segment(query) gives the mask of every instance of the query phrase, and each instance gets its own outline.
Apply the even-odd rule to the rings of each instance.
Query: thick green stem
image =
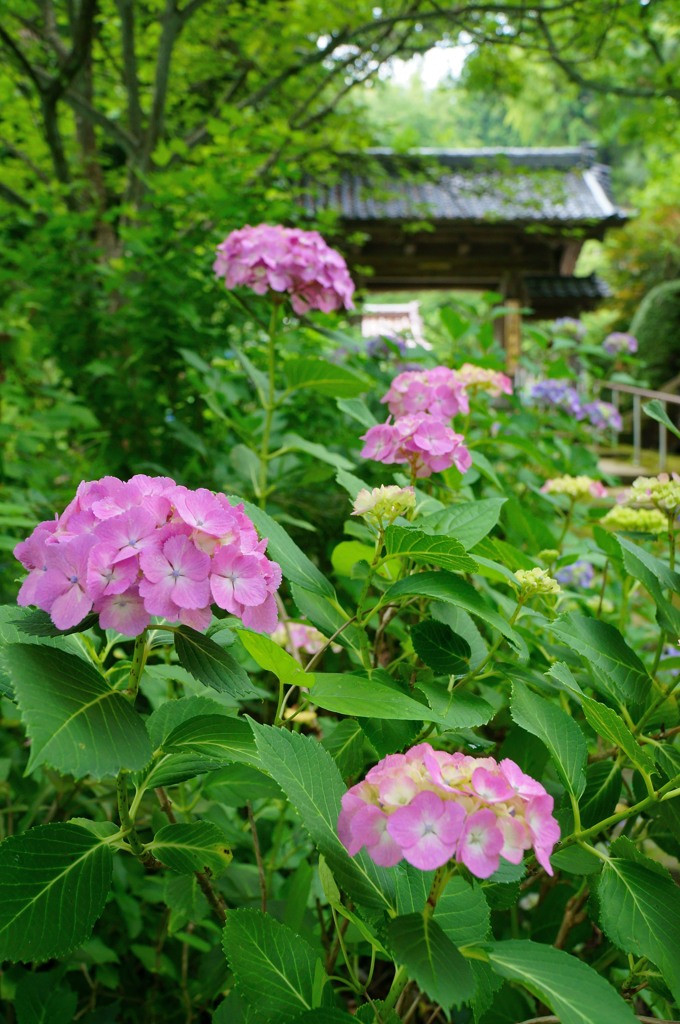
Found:
[[[119,772],[116,783],[119,818],[122,830],[125,837],[128,841],[132,851],[135,856],[142,857],[145,851],[134,827],[134,823],[131,817],[129,807],[127,785],[127,771],[124,769]]]
[[[383,1004],[382,1010],[385,1015],[389,1015],[389,1011],[394,1009],[398,999],[408,983],[409,979],[408,972],[405,966],[401,966],[397,968],[392,984]]]
[[[128,682],[128,686],[123,694],[134,703],[137,695],[141,678],[149,652],[148,645],[148,631],[145,629],[141,634],[136,637],[133,655]]]
[[[268,389],[264,404],[265,418],[259,456],[260,462],[258,488],[258,501],[260,508],[264,509],[266,505],[268,474],[270,457],[269,448],[272,422],[274,413],[277,406],[275,387],[276,336],[279,311],[279,304],[274,301],[269,325],[268,358]]]

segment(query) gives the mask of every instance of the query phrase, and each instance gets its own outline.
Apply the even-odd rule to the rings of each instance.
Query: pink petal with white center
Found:
[[[50,616],[56,627],[62,630],[69,629],[81,622],[92,608],[92,601],[78,585],[73,585],[61,595],[55,599],[50,608]]]
[[[182,609],[193,610],[202,609],[210,604],[210,587],[208,579],[199,580],[191,579],[180,574],[175,580],[172,592],[172,599],[177,606]]]
[[[418,788],[413,780],[401,772],[384,776],[379,783],[379,797],[382,804],[397,807],[407,805],[418,792]]]
[[[525,799],[529,799],[535,796],[541,796],[546,795],[545,789],[540,782],[522,772],[518,765],[510,759],[506,758],[501,761],[499,766],[501,771],[516,794]]]
[[[87,571],[87,591],[94,601],[103,596],[108,596],[123,593],[129,588],[136,579],[139,570],[138,559],[134,558],[127,559],[114,563],[114,559],[117,554],[117,550],[114,546],[106,544],[98,544],[93,547],[89,555]]]
[[[454,855],[465,817],[464,809],[458,804],[442,800],[432,792],[422,791],[405,807],[399,808],[390,815],[387,825],[388,832],[403,851],[404,857],[413,865],[423,870],[429,870],[442,866]]]
[[[234,516],[222,506],[213,493],[205,488],[200,488],[194,491],[190,491],[184,487],[177,487],[173,495],[174,504],[179,514],[185,523],[193,528],[215,537],[219,537],[231,530],[234,524]]]
[[[174,590],[172,578],[167,577],[157,583],[153,583],[144,578],[139,583],[139,592],[145,607],[149,614],[159,616],[172,622],[179,620],[180,609],[174,602],[172,598]]]
[[[501,830],[504,841],[500,854],[503,858],[514,864],[519,864],[522,860],[524,852],[531,847],[531,839],[528,828],[518,819],[508,815],[497,818],[497,825]]]
[[[488,878],[498,869],[500,852],[504,844],[504,837],[497,823],[496,815],[490,810],[485,809],[467,816],[458,846],[457,858],[478,878]]]
[[[515,792],[504,777],[499,772],[491,772],[481,766],[472,773],[472,784],[475,794],[488,803],[493,803],[510,800],[515,797]]]
[[[389,833],[387,827],[389,820],[381,809],[373,805],[367,805],[357,811],[352,820],[351,827],[353,838],[352,848],[356,847],[355,852],[365,846],[370,857],[380,866],[392,866],[399,862],[403,856],[402,850]]]
[[[150,619],[149,613],[145,608],[142,600],[134,587],[127,592],[102,598],[96,605],[99,612],[99,621],[101,628],[114,630],[128,637],[138,636],[149,625]]]

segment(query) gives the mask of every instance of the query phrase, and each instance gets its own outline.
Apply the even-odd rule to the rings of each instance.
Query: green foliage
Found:
[[[630,330],[638,340],[640,356],[644,359],[651,387],[659,388],[680,372],[680,356],[675,341],[680,331],[680,281],[676,280],[658,284],[646,294],[631,321]]]

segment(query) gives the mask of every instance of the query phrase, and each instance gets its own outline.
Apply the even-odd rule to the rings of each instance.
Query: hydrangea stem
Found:
[[[268,333],[268,368],[267,372],[268,386],[264,404],[264,424],[259,456],[258,504],[263,510],[266,506],[269,461],[270,457],[269,448],[272,422],[274,413],[277,406],[275,386],[276,337],[280,304],[274,300],[271,314]]]
[[[137,636],[135,640],[135,644],[128,682],[128,686],[124,693],[133,704],[135,701],[138,691],[141,678],[148,654],[148,630],[145,629],[142,633]]]

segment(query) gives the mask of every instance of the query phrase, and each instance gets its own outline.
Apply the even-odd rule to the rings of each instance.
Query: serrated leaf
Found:
[[[443,535],[456,539],[467,552],[481,541],[497,524],[505,498],[490,498],[455,506],[431,514],[419,521],[419,527],[427,533],[434,535]]]
[[[66,983],[63,977],[64,969],[59,968],[51,971],[34,972],[24,975],[17,985],[14,1005],[16,1014],[17,1024],[72,1024],[77,1005],[77,995]]]
[[[146,849],[170,868],[181,874],[185,874],[203,870],[207,868],[214,874],[220,873],[231,861],[232,855],[223,832],[212,822],[205,820],[189,823],[172,823],[161,828]]]
[[[448,883],[442,895],[438,900],[434,915],[435,920],[455,945],[459,947],[481,942],[487,939],[490,933],[490,911],[482,887],[476,883],[472,884],[458,876],[454,876]]]
[[[629,1006],[619,995],[613,987],[584,962],[565,952],[543,944],[526,940],[506,940],[486,946],[492,968],[501,977],[518,982],[548,1005],[563,1024],[637,1024],[637,1020]]]
[[[404,557],[419,563],[438,566],[451,572],[470,572],[476,570],[476,562],[468,555],[460,542],[447,537],[438,537],[429,535],[416,528],[393,525],[385,530],[385,546],[388,557]]]
[[[301,665],[291,655],[272,640],[268,636],[245,629],[237,629],[236,632],[246,650],[261,668],[271,672],[284,684],[302,686],[311,686],[314,678],[312,674],[305,673]]]
[[[300,936],[267,914],[251,909],[230,910],[223,932],[222,945],[236,980],[240,992],[247,1001],[255,1004],[267,1019],[285,1024],[296,1020],[303,1012],[312,1010],[320,1003],[314,999],[315,979],[319,958],[310,945]]]
[[[612,709],[598,701],[583,695],[582,700],[582,706],[586,719],[594,730],[602,737],[609,740],[624,751],[634,765],[648,773],[654,770],[654,759],[647,749],[639,745],[621,717]]]
[[[480,618],[507,638],[514,647],[524,656],[528,654],[525,642],[517,632],[492,608],[487,604],[482,596],[473,586],[454,574],[442,570],[438,572],[422,572],[411,575],[391,586],[382,599],[382,605],[396,602],[398,598],[415,594],[450,604]]]
[[[48,613],[37,608],[23,617],[15,620],[12,624],[16,626],[19,631],[33,637],[41,637],[50,638],[63,637],[83,632],[98,623],[98,615],[94,613],[87,615],[81,622],[67,630],[60,630],[54,624]]]
[[[430,714],[442,726],[450,730],[456,730],[472,728],[485,724],[494,716],[494,708],[482,697],[462,690],[450,692],[445,686],[435,681],[422,681],[418,682],[417,688],[425,697],[432,710]]]
[[[367,391],[371,384],[367,379],[343,367],[319,358],[300,358],[286,361],[284,365],[284,373],[288,390],[311,389],[320,394],[338,398],[354,398]]]
[[[91,832],[70,822],[39,826],[24,833],[11,836],[0,845],[0,960],[23,961],[42,961],[65,955],[83,943],[90,935],[95,922],[102,913],[112,878],[112,857],[110,848]]]
[[[677,956],[680,945],[680,890],[671,877],[657,865],[648,866],[644,863],[626,858],[612,858],[604,864],[597,888],[600,923],[607,936],[623,951],[646,957],[655,963],[673,994],[675,1001],[680,1003],[680,961]]]
[[[228,763],[234,761],[257,766],[259,761],[251,729],[244,720],[225,716],[199,715],[179,724],[163,741],[164,751],[198,753],[219,762]]]
[[[237,701],[252,698],[257,692],[244,669],[229,653],[208,637],[187,626],[180,626],[174,630],[175,649],[181,665],[198,681],[220,692],[227,693]]]
[[[340,714],[369,718],[374,717],[411,721],[431,720],[434,716],[428,706],[417,701],[408,695],[377,681],[362,676],[338,673],[317,673],[310,694],[310,701],[325,709]]]
[[[511,714],[514,721],[522,728],[536,736],[546,745],[556,769],[567,790],[578,799],[585,789],[585,768],[587,757],[587,747],[585,738],[577,722],[559,706],[534,694],[520,682],[515,682],[512,689]]]
[[[387,931],[389,943],[397,961],[405,966],[410,976],[431,999],[448,1010],[454,1006],[459,1006],[473,997],[475,989],[475,980],[469,963],[461,954],[436,921],[421,914],[412,914],[394,918],[389,922]]]
[[[122,694],[113,690],[95,669],[76,656],[59,650],[32,645],[14,644],[5,651],[5,662],[10,672],[24,724],[32,743],[27,771],[46,763],[61,772],[81,778],[89,774],[98,779],[116,774],[122,769],[135,770],[143,767],[151,756],[151,745],[141,718]]]
[[[379,868],[363,851],[351,859],[337,835],[337,822],[341,807],[341,800],[346,789],[336,765],[326,750],[314,738],[251,722],[258,750],[263,765],[283,790],[319,851],[326,859],[337,882],[360,904],[385,910],[392,909],[393,901],[395,869]]]
[[[466,640],[455,633],[447,624],[431,619],[414,624],[411,629],[411,637],[414,649],[422,661],[437,673],[448,675],[463,675],[470,669],[471,648]]]
[[[205,694],[164,701],[146,720],[147,731],[154,746],[161,746],[164,740],[180,725],[192,718],[199,717],[228,716],[231,710]]]
[[[320,596],[335,599],[334,587],[289,536],[282,526],[261,509],[237,496],[229,495],[229,501],[233,504],[243,504],[245,511],[256,527],[260,535],[268,538],[267,555],[279,564],[286,579]]]
[[[652,683],[649,675],[642,662],[614,626],[596,619],[571,613],[563,616],[549,626],[555,635],[575,651],[596,674],[609,695],[620,705],[643,705],[648,698]]]
[[[664,593],[664,587],[672,593],[680,592],[680,574],[671,569],[669,565],[651,554],[619,533],[615,538],[622,550],[624,567],[628,573],[643,584],[656,604],[658,624],[675,636],[680,633],[680,611],[671,604]]]

